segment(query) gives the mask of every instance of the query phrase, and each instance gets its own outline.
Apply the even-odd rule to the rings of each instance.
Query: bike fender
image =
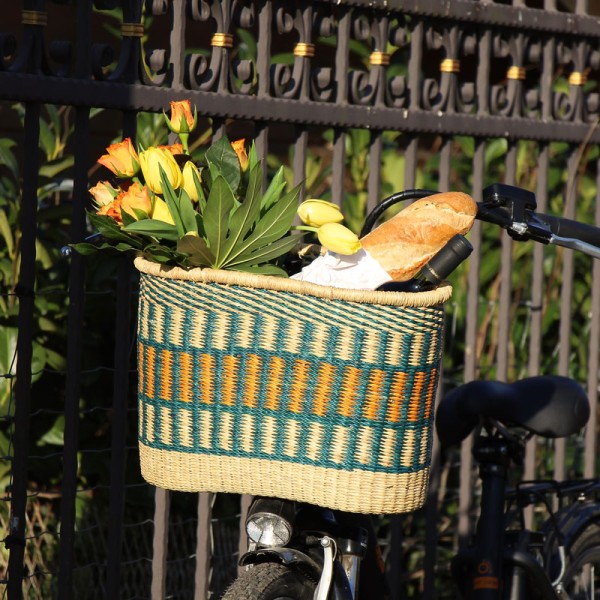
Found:
[[[250,551],[244,554],[239,561],[239,566],[244,566],[268,561],[273,559],[287,566],[291,566],[301,564],[309,568],[312,573],[318,578],[320,576],[321,566],[309,556],[300,550],[284,547],[273,547]]]

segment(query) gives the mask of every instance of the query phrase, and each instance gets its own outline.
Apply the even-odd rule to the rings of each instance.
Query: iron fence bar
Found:
[[[75,535],[76,501],[78,474],[78,451],[79,413],[81,393],[81,364],[85,294],[84,289],[85,262],[82,256],[74,255],[71,261],[69,277],[69,301],[67,363],[67,370],[64,415],[65,420],[63,458],[63,476],[61,484],[62,497],[60,510],[61,528],[59,555],[58,593],[61,598],[67,599],[72,597],[73,548]],[[74,202],[72,212],[72,241],[82,241],[86,232],[85,213],[87,190],[87,157],[86,153],[89,136],[89,112],[87,108],[80,108],[76,110],[75,123],[75,144],[74,195],[79,201]]]
[[[214,494],[210,493],[200,493],[198,496],[198,514],[197,531],[196,554],[195,585],[194,600],[206,600],[209,596],[209,592],[211,556],[211,516]]]
[[[19,298],[16,377],[14,390],[15,406],[13,433],[13,446],[10,524],[9,536],[4,542],[10,552],[8,566],[8,579],[7,588],[8,600],[19,600],[22,596],[22,588],[24,573],[25,534],[28,475],[28,453],[30,422],[33,338],[33,322],[35,294],[36,228],[37,211],[38,207],[37,196],[39,161],[38,153],[32,150],[24,165],[23,174],[23,186],[20,222],[22,232],[21,243],[21,262],[17,287],[15,291]],[[40,114],[40,104],[29,102],[26,106],[24,128],[24,147],[28,149],[37,149],[40,130],[39,122]]]
[[[170,491],[156,487],[155,494],[154,529],[153,541],[151,593],[151,600],[164,600],[166,596],[168,544],[170,501]]]
[[[555,5],[553,9],[542,9],[512,6],[495,2],[481,2],[476,0],[344,0],[343,4],[347,6],[363,7],[384,12],[400,12],[425,18],[439,18],[451,21],[455,20],[468,23],[490,25],[516,30],[529,29],[538,32],[553,33],[557,32],[577,36],[600,37],[600,24],[595,16],[577,13],[557,11]],[[337,0],[318,0],[322,3],[338,4]]]
[[[591,406],[590,417],[587,426],[585,437],[585,452],[586,460],[584,466],[584,477],[589,478],[596,476],[598,444],[598,435],[597,431],[598,421],[598,408],[600,392],[600,319],[600,275],[600,261],[594,259],[592,269],[592,278],[591,301],[592,313],[589,340],[589,354],[587,388]],[[597,172],[596,177],[597,185],[595,219],[596,225],[600,226],[600,159],[596,163]]]
[[[293,149],[293,162],[292,166],[293,170],[293,186],[300,185],[301,187],[300,197],[304,197],[305,189],[305,182],[304,184],[307,152],[308,146],[308,129],[301,127],[297,127],[295,133],[295,139]]]
[[[330,103],[311,101],[303,102],[279,98],[260,98],[256,96],[240,96],[236,94],[219,94],[194,90],[180,90],[131,84],[70,80],[67,87],[60,78],[0,72],[0,99],[31,102],[43,101],[48,103],[122,110],[133,110],[159,112],[167,108],[171,100],[189,100],[194,104],[202,107],[203,114],[209,117],[228,118],[243,120],[302,124],[396,131],[425,134],[471,135],[475,132],[481,137],[514,139],[526,139],[534,141],[561,141],[575,143],[587,138],[593,144],[600,143],[600,131],[593,123],[579,122],[545,121],[540,119],[427,111],[418,108],[405,110],[391,107],[373,107],[354,105],[340,106]]]
[[[344,190],[345,162],[345,149],[347,134],[345,130],[336,128],[334,129],[333,150],[332,162],[331,185],[331,198],[334,203],[341,207],[343,202]]]
[[[562,276],[560,314],[558,362],[558,373],[568,377],[570,373],[570,364],[571,345],[570,336],[572,321],[573,278],[574,272],[574,251],[567,249],[562,250]],[[576,194],[578,178],[578,171],[580,156],[579,147],[572,145],[567,162],[567,175],[564,216],[571,219],[575,219],[576,203]],[[558,438],[555,443],[554,478],[560,481],[566,477],[566,442],[565,438]]]
[[[380,179],[383,141],[381,131],[372,131],[370,135],[368,154],[368,162],[369,168],[367,186],[367,212],[373,209],[381,199],[381,184]]]
[[[438,188],[440,192],[444,192],[450,190],[451,168],[451,152],[453,140],[451,138],[443,136],[439,154],[440,158],[439,173],[439,179]]]

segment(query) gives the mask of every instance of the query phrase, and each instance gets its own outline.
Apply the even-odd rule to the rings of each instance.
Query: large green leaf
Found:
[[[188,254],[189,256],[186,262],[193,266],[211,266],[215,263],[215,258],[207,245],[206,240],[194,235],[187,235],[177,241],[177,252],[184,254]]]
[[[283,269],[275,265],[271,264],[265,264],[261,265],[256,265],[235,267],[237,268],[235,270],[251,273],[273,276],[283,277],[287,278],[288,276],[287,272]]]
[[[215,267],[220,268],[223,255],[224,245],[227,237],[230,213],[235,204],[234,197],[230,187],[225,179],[221,176],[217,176],[214,180],[209,195],[203,217],[204,227],[208,242],[209,247],[215,258]]]
[[[262,171],[260,163],[258,163],[251,169],[245,199],[241,205],[231,216],[229,228],[230,232],[223,246],[223,254],[222,259],[225,263],[231,254],[236,252],[236,247],[244,238],[255,222],[259,214],[261,205]]]
[[[233,191],[238,189],[241,177],[239,160],[227,137],[222,137],[209,148],[205,155],[206,161],[212,166],[211,171],[214,181],[214,166],[218,170],[221,176],[223,176]]]
[[[288,232],[292,225],[297,210],[300,191],[300,186],[297,186],[272,206],[262,218],[257,223],[253,231],[242,243],[237,245],[236,252],[231,253],[229,262],[231,263],[240,256],[248,253],[255,249],[266,245],[282,237]]]
[[[234,265],[236,269],[241,266],[245,266],[258,265],[269,261],[282,255],[292,249],[298,242],[302,235],[290,235],[270,243],[267,245],[256,249],[251,252],[242,254],[235,260],[227,264],[231,269]]]
[[[155,238],[175,241],[180,237],[177,229],[174,225],[155,219],[143,219],[145,220],[135,221],[123,228],[123,231],[151,236]]]

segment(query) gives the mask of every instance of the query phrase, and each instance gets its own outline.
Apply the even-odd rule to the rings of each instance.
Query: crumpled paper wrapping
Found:
[[[373,290],[383,284],[392,280],[388,273],[363,249],[349,256],[328,252],[317,258],[299,273],[295,274],[291,278],[311,283],[338,288]]]

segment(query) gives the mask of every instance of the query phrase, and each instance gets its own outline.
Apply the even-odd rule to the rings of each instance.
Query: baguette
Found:
[[[362,247],[370,254],[395,281],[405,281],[411,279],[454,235],[467,233],[472,226],[477,212],[477,205],[471,197],[461,192],[446,192],[433,195],[416,201],[366,235],[361,240]]]

